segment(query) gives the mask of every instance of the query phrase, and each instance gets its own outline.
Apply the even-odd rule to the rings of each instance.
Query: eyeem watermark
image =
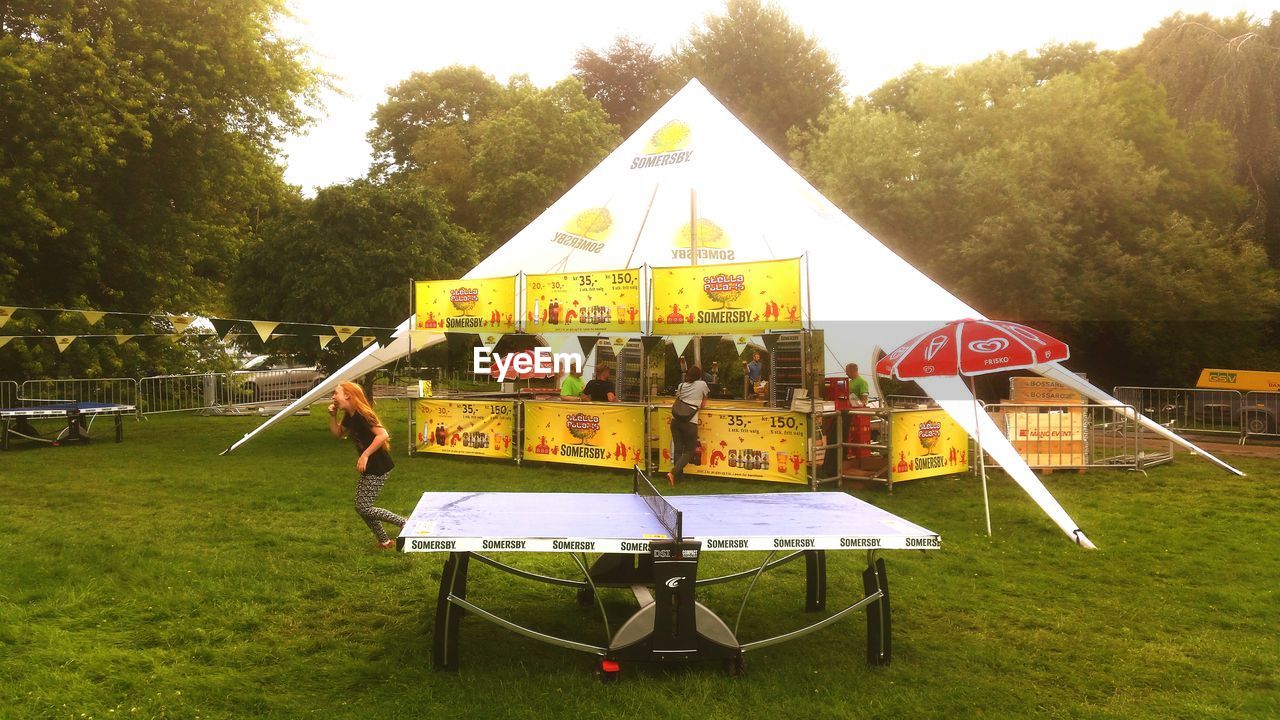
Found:
[[[535,373],[544,375],[583,371],[584,357],[579,353],[552,353],[548,347],[537,347],[530,353],[514,353],[501,357],[494,357],[488,349],[479,345],[473,351],[473,369],[476,374],[486,374],[491,372],[491,366],[498,368],[498,382],[504,382],[509,374],[513,375]]]

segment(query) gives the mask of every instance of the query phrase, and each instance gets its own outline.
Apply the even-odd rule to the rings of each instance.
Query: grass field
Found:
[[[856,495],[942,534],[941,552],[886,552],[894,600],[894,663],[885,669],[867,667],[861,616],[795,642],[752,653],[745,678],[729,678],[715,665],[674,670],[629,667],[619,684],[598,683],[589,656],[527,641],[476,618],[464,619],[459,673],[433,672],[429,645],[442,556],[381,552],[351,507],[355,453],[348,443],[328,439],[323,414],[291,418],[232,456],[216,455],[260,418],[162,416],[126,424],[126,442],[55,448],[22,444],[0,457],[0,718],[682,718],[1280,718],[1280,468],[1274,461],[1237,459],[1249,478],[1233,478],[1187,455],[1146,475],[1118,470],[1048,476],[1047,485],[1101,549],[1088,553],[1072,545],[1015,485],[998,473],[992,478],[993,540],[984,537],[979,487],[968,476],[922,481]],[[398,466],[379,503],[406,515],[423,490],[628,491],[628,474],[405,456],[404,405],[387,402],[379,407],[392,430]],[[533,585],[476,565],[468,598],[525,624],[600,645],[604,631],[597,611],[575,605],[572,590]],[[803,624],[803,564],[793,563],[764,578],[742,620],[742,640],[762,638]],[[829,554],[830,607],[860,592],[861,552]],[[744,589],[741,584],[708,587],[703,601],[732,620]],[[694,479],[680,493],[778,491],[777,486]],[[574,570],[566,556],[508,556],[510,561],[566,576]],[[750,557],[712,553],[707,572],[748,567]],[[632,601],[625,591],[606,591],[615,629]]]

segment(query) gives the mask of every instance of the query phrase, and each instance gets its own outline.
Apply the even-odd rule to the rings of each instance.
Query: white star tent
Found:
[[[855,362],[871,376],[877,355],[953,319],[983,316],[889,250],[814,189],[694,79],[565,195],[468,273],[467,279],[519,274],[690,265],[690,228],[696,216],[698,265],[807,256],[805,320],[824,330],[829,369]],[[296,409],[326,397],[339,382],[353,379],[409,354],[413,317],[401,323],[388,347],[374,345],[315,388],[231,446],[228,453]],[[980,437],[985,448],[1074,541],[1092,546],[984,412]],[[979,428],[965,384],[940,382],[926,388],[971,436]],[[1039,368],[1101,403],[1119,403],[1056,365]],[[1139,416],[1151,429],[1197,452],[1204,453],[1159,425]],[[414,351],[444,340],[443,336],[414,334]]]

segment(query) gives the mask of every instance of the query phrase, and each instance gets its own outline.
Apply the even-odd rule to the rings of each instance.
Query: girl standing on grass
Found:
[[[350,382],[343,382],[334,391],[328,410],[330,418],[329,429],[334,438],[351,437],[359,453],[356,468],[359,474],[355,497],[355,509],[377,538],[379,547],[386,549],[395,548],[395,541],[388,536],[382,524],[386,522],[402,528],[406,522],[405,518],[373,505],[394,466],[389,451],[389,435],[371,406],[360,386]],[[345,412],[340,422],[337,415],[338,410]]]

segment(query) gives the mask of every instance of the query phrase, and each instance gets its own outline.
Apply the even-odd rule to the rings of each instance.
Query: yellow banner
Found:
[[[892,482],[967,472],[968,465],[968,435],[942,409],[891,413],[889,426],[891,456],[889,477]]]
[[[1280,391],[1280,373],[1274,372],[1207,368],[1202,370],[1196,385],[1197,388],[1221,389],[1231,389],[1243,391]]]
[[[515,332],[516,292],[516,276],[501,278],[430,281],[414,282],[414,299],[417,330],[425,330],[437,333],[458,332],[498,335]]]
[[[525,282],[525,332],[564,332],[582,334],[605,335],[640,331],[641,278],[639,270],[625,270],[576,273],[527,275]]]
[[[751,335],[773,330],[792,330],[801,328],[800,259],[660,268],[651,269],[653,333],[660,335]]]
[[[546,402],[524,402],[524,460],[565,463],[614,468],[628,468],[644,463],[644,407],[602,403]]]
[[[760,412],[705,408],[699,412],[698,442],[692,460],[683,471],[691,475],[704,475],[800,484],[808,484],[809,465],[806,459],[807,419],[804,414],[780,411]],[[670,408],[657,408],[654,415],[660,451],[659,471],[664,473],[673,467]]]
[[[512,459],[513,455],[515,402],[459,401],[426,399],[414,402],[414,415],[418,435],[414,439],[416,452]]]

